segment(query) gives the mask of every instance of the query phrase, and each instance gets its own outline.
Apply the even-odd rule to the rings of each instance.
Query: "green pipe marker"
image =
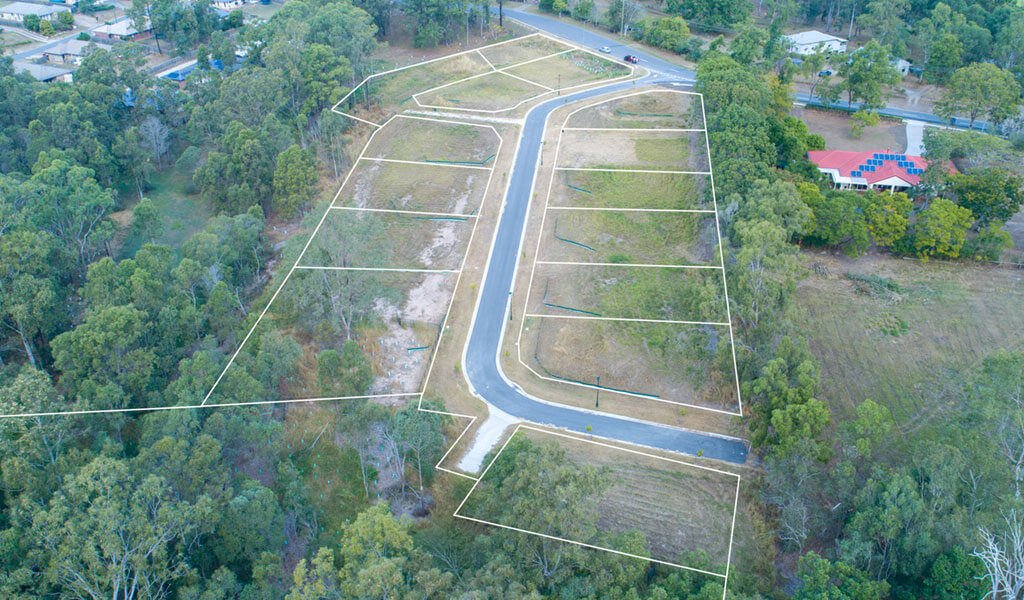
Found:
[[[601,316],[600,313],[590,311],[551,303],[544,302],[544,306],[554,308],[585,314],[593,316]]]

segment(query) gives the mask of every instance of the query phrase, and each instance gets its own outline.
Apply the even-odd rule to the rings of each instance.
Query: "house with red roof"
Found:
[[[827,175],[835,189],[854,190],[873,190],[904,191],[919,184],[921,175],[928,166],[928,161],[921,157],[889,152],[863,152],[834,150],[808,151],[808,159],[815,164],[821,172]],[[957,170],[952,163],[948,163],[947,167],[952,174]]]

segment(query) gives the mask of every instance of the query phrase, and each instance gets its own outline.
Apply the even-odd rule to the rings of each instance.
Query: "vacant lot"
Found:
[[[705,175],[600,171],[560,171],[555,173],[549,205],[553,207],[563,207],[677,210],[707,210],[711,208],[710,185],[709,177]]]
[[[490,172],[484,170],[451,168],[429,165],[358,161],[351,176],[336,201],[337,206],[379,209],[464,214],[478,214]]]
[[[571,46],[541,35],[531,35],[512,41],[490,47],[481,48],[480,52],[495,68],[500,69],[517,64],[550,56],[554,54],[571,50]]]
[[[179,248],[195,233],[202,229],[212,215],[206,203],[197,195],[188,193],[191,183],[191,177],[187,174],[181,174],[175,169],[169,169],[152,177],[149,190],[144,195],[153,202],[158,214],[156,221],[161,224],[160,228],[152,232],[152,238],[144,239],[131,230],[125,238],[120,254],[125,257],[132,256],[143,244],[151,242],[167,245],[174,248]]]
[[[568,319],[528,318],[520,342],[520,359],[539,375],[567,382],[595,386],[634,395],[635,416],[645,415],[653,400],[735,411],[737,407],[728,328],[723,326]],[[601,395],[593,394],[595,408],[600,408]],[[602,389],[603,401],[609,399]]]
[[[471,52],[437,60],[428,64],[415,66],[391,73],[373,77],[354,91],[346,104],[339,106],[339,110],[360,110],[365,104],[368,98],[373,101],[376,109],[388,114],[416,107],[412,95],[434,87],[491,71],[490,65],[477,53]]]
[[[452,164],[471,166],[487,166],[493,159],[498,149],[499,137],[491,128],[484,126],[443,122],[432,120],[400,116],[378,131],[367,147],[364,156],[370,158],[427,162],[441,165]]]
[[[629,68],[611,60],[585,52],[576,50],[518,66],[506,69],[508,73],[524,78],[552,89],[564,89],[583,85],[605,79],[624,77],[630,73]]]
[[[586,131],[568,130],[562,134],[557,165],[562,167],[684,171],[691,172],[707,172],[708,164],[705,136],[702,132],[685,133],[671,132]]]
[[[585,315],[612,318],[709,322],[726,322],[722,271],[718,269],[691,269],[683,268],[536,264],[528,313],[561,316]]]
[[[547,88],[512,77],[501,72],[493,72],[482,76],[460,82],[416,96],[417,103],[425,107],[455,108],[467,110],[490,111],[499,111],[512,109],[530,99],[548,92]]]
[[[719,264],[714,216],[704,213],[660,213],[607,210],[595,211],[556,211],[548,212],[542,237],[539,260],[596,263],[620,263],[684,265]]]
[[[558,501],[561,495],[557,486],[542,491],[522,490],[524,494],[539,494],[537,513],[543,512],[547,531],[532,531],[536,518],[510,511],[493,496],[504,485],[506,474],[514,475],[515,465],[503,462],[503,454],[499,454],[493,466],[466,502],[459,514],[534,532],[619,550],[608,535],[638,531],[644,534],[648,553],[654,559],[688,566],[686,554],[703,550],[711,558],[709,570],[723,574],[727,558],[738,479],[734,476],[585,440],[523,427],[514,434],[513,442],[528,440],[533,444],[551,446],[569,462],[560,465],[596,473],[605,483],[599,496],[565,504]],[[576,524],[596,518],[597,531],[588,531]],[[535,477],[545,481],[547,473],[537,473]]]
[[[957,408],[959,375],[997,348],[1020,349],[1024,327],[1024,271],[966,263],[920,262],[873,255],[854,261],[819,255],[806,255],[806,262],[828,276],[812,275],[800,284],[791,318],[800,334],[805,335],[822,368],[822,397],[829,400],[835,410],[849,416],[854,406],[868,397],[889,406],[899,425],[909,427],[948,415]]]
[[[798,107],[794,107],[790,114],[802,119],[807,125],[810,133],[822,135],[825,139],[827,149],[834,150],[861,151],[884,151],[903,152],[907,147],[906,129],[904,123],[884,120],[878,126],[867,128],[859,139],[850,135],[850,120],[846,113],[827,111]]]
[[[460,268],[474,222],[471,217],[441,217],[437,216],[343,210],[331,210],[300,263],[305,266],[412,269],[456,270]]]
[[[703,128],[703,122],[700,97],[695,94],[680,93],[666,90],[645,93],[605,102],[582,110],[571,117],[567,123],[567,127],[590,128],[686,128],[699,129]]]

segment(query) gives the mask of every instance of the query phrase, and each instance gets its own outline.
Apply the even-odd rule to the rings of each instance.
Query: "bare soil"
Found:
[[[699,96],[664,90],[624,98],[600,104],[576,113],[569,120],[566,126],[584,128],[684,128],[700,129],[704,127]]]
[[[827,149],[832,150],[861,151],[882,151],[903,152],[907,147],[906,126],[901,122],[883,120],[878,126],[866,128],[860,138],[855,138],[850,135],[850,118],[842,113],[817,110],[808,108],[794,107],[790,114],[799,118],[807,124],[810,133],[822,135],[825,139]]]

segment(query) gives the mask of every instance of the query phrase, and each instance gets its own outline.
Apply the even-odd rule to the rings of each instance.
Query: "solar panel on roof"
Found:
[[[860,177],[861,175],[861,171],[852,171],[851,173],[851,177]]]

